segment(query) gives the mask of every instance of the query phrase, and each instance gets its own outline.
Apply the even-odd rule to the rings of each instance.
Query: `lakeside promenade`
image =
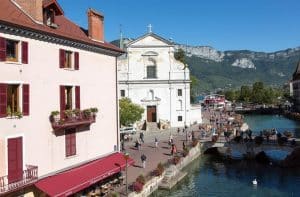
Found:
[[[167,161],[173,158],[171,154],[171,147],[168,143],[171,134],[173,138],[173,142],[177,148],[177,152],[183,152],[183,141],[187,145],[193,141],[187,136],[193,131],[194,131],[196,139],[200,139],[199,124],[195,124],[188,128],[183,133],[183,128],[179,128],[180,132],[178,134],[178,128],[174,128],[162,130],[157,130],[148,132],[142,131],[138,131],[135,135],[132,136],[133,140],[125,142],[124,146],[125,148],[124,153],[128,153],[131,158],[135,161],[134,165],[128,167],[128,186],[130,187],[134,182],[139,175],[144,175],[147,180],[147,175],[154,171],[159,163],[163,164],[169,162]],[[144,132],[144,142],[141,146],[139,151],[135,146],[135,142],[140,136],[140,132]],[[120,193],[121,196],[126,196],[126,190],[125,179],[124,181],[124,185],[117,189],[116,191]],[[208,111],[204,111],[203,116],[203,123],[209,123],[210,114]],[[146,163],[146,167],[144,168],[142,167],[141,154],[145,154],[147,158]],[[158,140],[158,148],[155,147],[155,136]],[[207,140],[211,140],[211,136],[208,136],[200,141]],[[132,192],[132,190],[128,189],[128,193]],[[186,143],[186,138],[189,140]]]
[[[174,157],[171,154],[171,147],[168,143],[170,135],[174,136],[173,137],[173,142],[177,148],[177,152],[181,152],[183,149],[183,141],[186,145],[186,133],[183,133],[181,127],[178,135],[177,128],[172,128],[166,130],[158,131],[144,132],[144,139],[145,143],[142,144],[139,151],[134,145],[135,141],[139,136],[140,132],[138,132],[133,136],[133,140],[125,143],[125,149],[124,153],[129,153],[129,155],[136,163],[132,166],[128,167],[128,186],[132,185],[136,178],[140,175],[144,175],[147,180],[147,175],[156,169],[156,168],[159,163],[165,164],[170,159]],[[146,167],[144,168],[142,167],[141,154],[145,154],[147,158],[146,163]],[[126,187],[125,185],[118,189],[118,192],[120,192],[121,196],[125,196]],[[198,131],[199,125],[194,125],[186,130],[189,132],[193,131]],[[158,140],[158,148],[155,147],[155,136]],[[195,132],[197,138],[199,132]],[[192,141],[188,141],[189,144]],[[132,192],[130,189],[128,192]]]

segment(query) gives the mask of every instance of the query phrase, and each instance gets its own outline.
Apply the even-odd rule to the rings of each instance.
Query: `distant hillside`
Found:
[[[198,93],[213,91],[220,89],[231,88],[235,88],[245,84],[251,84],[257,81],[263,81],[265,84],[277,86],[285,83],[291,79],[292,73],[294,72],[297,63],[300,59],[300,47],[270,53],[249,51],[249,50],[224,51],[219,51],[209,46],[194,46],[175,44],[176,49],[181,48],[186,52],[188,64],[192,74],[196,76],[200,81],[198,91]],[[120,41],[115,39],[112,43],[118,46]],[[125,39],[124,44],[130,41],[134,39]]]
[[[255,52],[246,50],[234,51],[227,51],[221,52],[209,47],[195,47],[182,45],[178,45],[175,47],[184,49],[187,54],[187,62],[192,74],[196,76],[200,81],[199,88],[199,92],[206,91],[210,91],[219,89],[239,87],[245,84],[251,84],[256,81],[261,81],[267,84],[277,86],[285,83],[290,80],[293,73],[300,58],[300,47],[292,49],[288,49],[271,53]]]

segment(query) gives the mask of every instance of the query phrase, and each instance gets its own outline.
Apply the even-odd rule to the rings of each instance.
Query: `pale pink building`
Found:
[[[104,41],[103,24],[104,18],[102,14],[91,9],[88,10],[87,17],[89,27],[86,31],[66,18],[62,9],[56,0],[1,0],[0,7],[0,195],[15,196],[21,195],[30,196],[68,196],[80,191],[120,171],[124,166],[124,158],[119,152],[118,114],[116,67],[116,57],[123,53],[120,49]],[[98,114],[95,109],[89,108],[98,108]]]

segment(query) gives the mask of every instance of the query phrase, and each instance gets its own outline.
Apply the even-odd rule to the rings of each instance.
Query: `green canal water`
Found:
[[[243,161],[236,161],[232,162],[220,160],[208,155],[204,155],[186,167],[185,171],[187,171],[188,175],[170,191],[163,190],[159,190],[153,193],[152,197],[234,197],[300,197],[300,168],[292,169],[287,169],[269,165],[265,166],[255,162]],[[298,134],[299,123],[279,116],[247,116],[245,119],[254,131],[259,131],[265,128],[277,128],[277,130],[286,129],[294,131]],[[253,186],[252,180],[256,178],[258,182],[258,186]]]
[[[245,115],[244,118],[244,122],[245,122],[249,125],[250,129],[254,131],[254,133],[258,133],[264,129],[268,129],[275,128],[278,130],[276,131],[282,132],[286,130],[294,132],[295,137],[296,137],[300,138],[300,122],[289,119],[283,116],[275,115]]]

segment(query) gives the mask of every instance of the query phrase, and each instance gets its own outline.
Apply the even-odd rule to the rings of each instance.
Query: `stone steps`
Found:
[[[146,125],[146,131],[156,131],[160,128],[158,128],[158,123],[154,122],[147,122]]]

